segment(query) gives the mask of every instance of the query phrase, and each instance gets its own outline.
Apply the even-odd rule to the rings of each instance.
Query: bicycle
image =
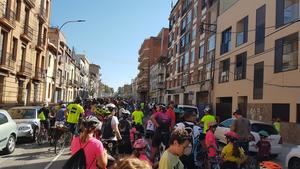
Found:
[[[55,125],[55,127],[53,127],[54,137],[53,135],[54,139],[54,151],[56,155],[58,151],[58,150],[62,150],[65,146],[68,146],[71,142],[72,135],[67,126],[63,125]]]
[[[40,131],[39,132],[37,136],[37,140],[36,140],[38,145],[42,145],[43,143],[47,142],[49,137],[48,136],[48,132],[46,128],[45,129],[44,125],[41,125]]]

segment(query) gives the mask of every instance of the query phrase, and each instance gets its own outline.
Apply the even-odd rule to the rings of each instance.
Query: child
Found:
[[[259,132],[260,138],[260,142],[259,140],[257,144],[256,145],[257,149],[258,147],[258,151],[257,155],[258,161],[265,161],[270,160],[270,157],[271,145],[267,138],[269,137],[269,135],[265,130],[264,132],[263,130]]]
[[[217,123],[215,122],[211,122],[209,123],[208,124],[208,128],[205,138],[205,143],[207,148],[208,154],[208,158],[213,161],[217,154],[217,149],[218,149],[216,141],[216,137],[215,137],[214,133],[217,127]]]
[[[232,131],[229,132],[225,134],[227,142],[227,144],[223,149],[221,155],[223,162],[221,169],[238,169],[238,166],[243,163],[246,159],[246,157],[243,149],[239,147],[238,142],[237,142],[239,138],[238,134]]]
[[[148,157],[147,158],[146,152],[146,148],[148,143],[143,139],[139,139],[135,141],[133,147],[133,152],[132,156],[137,158],[143,161],[145,161],[150,165],[152,166],[152,164]]]

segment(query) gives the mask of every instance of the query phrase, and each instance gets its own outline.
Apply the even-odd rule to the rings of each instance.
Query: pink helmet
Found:
[[[144,139],[139,139],[135,141],[133,147],[135,149],[141,149],[146,147],[147,143]]]
[[[239,139],[239,135],[236,133],[232,131],[230,131],[225,134],[226,137],[238,140]]]

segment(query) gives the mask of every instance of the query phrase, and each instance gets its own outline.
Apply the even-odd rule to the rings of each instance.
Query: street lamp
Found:
[[[57,73],[56,69],[57,69],[58,60],[59,48],[60,41],[59,38],[60,32],[64,26],[70,23],[77,23],[86,22],[86,20],[69,20],[71,21],[67,21],[63,23],[59,28],[58,26],[57,33],[57,43],[56,58],[54,78],[55,79],[54,84],[56,83]],[[53,94],[53,101],[55,101],[55,95],[56,87],[54,87]]]

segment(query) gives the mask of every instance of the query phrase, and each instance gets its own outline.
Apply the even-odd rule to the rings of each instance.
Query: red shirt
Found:
[[[175,124],[176,120],[175,112],[174,112],[173,108],[168,108],[167,112],[166,113],[168,114],[172,121],[171,122],[171,127],[173,128]]]

